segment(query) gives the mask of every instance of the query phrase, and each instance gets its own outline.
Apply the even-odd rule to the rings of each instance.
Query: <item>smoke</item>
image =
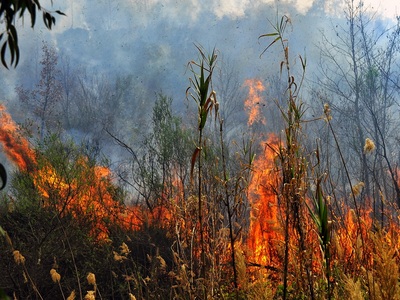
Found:
[[[115,76],[132,76],[135,88],[131,101],[145,102],[151,108],[156,93],[161,92],[174,99],[175,107],[183,107],[189,74],[186,67],[189,61],[198,57],[194,44],[202,45],[208,51],[217,48],[221,57],[238,71],[237,80],[242,83],[248,78],[256,78],[265,79],[279,72],[282,55],[280,47],[273,47],[260,58],[262,52],[269,43],[269,39],[258,39],[260,35],[274,31],[271,24],[276,24],[283,13],[290,16],[293,26],[287,31],[292,58],[300,54],[307,57],[307,75],[315,73],[320,55],[316,46],[321,40],[320,30],[328,36],[333,35],[332,24],[343,22],[343,1],[335,0],[218,0],[207,3],[201,0],[134,0],[114,1],[106,0],[56,1],[52,5],[43,4],[47,9],[64,11],[67,16],[56,15],[57,22],[52,31],[46,30],[37,17],[37,26],[32,30],[27,22],[17,21],[21,53],[20,64],[16,70],[7,71],[2,67],[0,74],[4,80],[0,90],[0,99],[5,100],[8,106],[19,108],[14,91],[16,86],[34,86],[40,74],[41,41],[44,40],[57,47],[60,57],[67,57],[72,69],[79,70],[83,68],[94,74],[106,74],[111,80]],[[378,8],[381,16],[389,16],[395,12],[396,5],[387,1],[382,1],[376,6],[365,0],[365,7]]]
[[[258,67],[248,63],[257,60],[262,48],[258,40],[258,36],[271,30],[270,22],[275,24],[277,15],[287,14],[291,17],[294,29],[293,36],[300,35],[301,41],[294,41],[293,53],[302,53],[306,46],[309,50],[318,38],[318,30],[327,28],[343,15],[343,1],[335,0],[326,1],[308,0],[220,0],[205,4],[200,0],[172,0],[126,1],[92,0],[78,1],[55,1],[51,10],[60,9],[68,16],[57,16],[56,26],[50,32],[45,29],[38,18],[37,25],[34,31],[25,24],[18,22],[21,30],[21,64],[30,64],[29,68],[33,69],[31,57],[37,54],[41,40],[46,40],[56,44],[59,50],[69,56],[74,64],[92,67],[111,73],[127,73],[136,74],[140,72],[140,81],[152,80],[152,85],[146,87],[171,93],[170,82],[166,85],[157,77],[166,78],[169,73],[176,80],[185,79],[185,63],[197,56],[193,43],[200,43],[207,49],[215,47],[229,59],[239,66],[245,77],[263,76],[266,74],[254,74]],[[393,14],[395,4],[390,4],[386,1],[373,6],[366,1],[365,7],[378,8],[382,15]],[[173,91],[171,97],[176,95]]]

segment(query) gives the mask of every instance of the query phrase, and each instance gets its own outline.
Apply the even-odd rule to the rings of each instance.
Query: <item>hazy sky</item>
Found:
[[[66,1],[54,1],[54,7],[62,9],[69,17],[61,19],[55,31],[68,27],[73,26],[83,27],[88,26],[87,14],[91,11],[95,11],[99,13],[98,18],[104,21],[105,26],[123,26],[121,22],[114,22],[112,21],[123,21],[124,19],[115,20],[114,17],[128,15],[135,16],[135,22],[140,22],[144,24],[151,22],[156,18],[167,18],[176,23],[183,22],[189,19],[196,22],[203,12],[209,13],[220,19],[225,17],[233,19],[237,19],[244,18],[256,10],[267,5],[275,7],[285,13],[286,9],[290,8],[300,14],[305,15],[314,7],[319,6],[327,16],[341,16],[345,0],[216,0],[208,2],[206,6],[203,0],[122,0],[117,1],[103,0],[98,0],[97,3],[89,0],[84,1],[68,0]],[[393,19],[399,12],[400,7],[397,0],[364,0],[365,7],[374,11],[378,11],[381,16]],[[96,3],[101,10],[97,10],[94,3]]]
[[[33,31],[25,20],[20,32],[21,54],[20,68],[7,73],[7,84],[1,89],[13,92],[15,80],[23,83],[33,78],[40,57],[41,41],[45,40],[52,43],[76,65],[94,68],[102,72],[132,74],[143,84],[143,89],[153,93],[161,90],[174,96],[183,94],[187,83],[186,65],[189,60],[197,58],[194,43],[202,44],[206,49],[217,48],[225,59],[230,61],[240,73],[243,80],[249,77],[265,77],[265,71],[272,69],[265,65],[274,61],[272,52],[267,54],[260,63],[260,56],[266,45],[267,40],[258,40],[259,36],[271,30],[270,21],[275,22],[277,15],[287,14],[291,17],[293,24],[290,40],[293,53],[307,54],[311,69],[317,55],[315,46],[320,40],[320,30],[328,31],[343,17],[344,1],[332,0],[218,0],[211,1],[195,0],[69,0],[62,1],[53,0],[53,9],[49,0],[43,0],[42,6],[55,10],[60,9],[68,16],[57,16],[56,26],[50,32],[43,27],[41,19],[37,18],[37,25]],[[393,21],[399,5],[396,1],[365,0],[365,7],[378,13],[377,18],[389,18]],[[18,25],[22,26],[22,20]]]

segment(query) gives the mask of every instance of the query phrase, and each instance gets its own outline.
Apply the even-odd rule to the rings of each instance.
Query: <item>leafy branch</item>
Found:
[[[64,13],[58,10],[52,12],[42,7],[39,0],[21,0],[17,1],[13,0],[2,0],[0,7],[0,23],[5,23],[5,29],[0,34],[0,42],[4,40],[0,51],[1,61],[4,67],[8,69],[8,64],[6,60],[6,54],[8,48],[10,57],[9,62],[11,66],[17,67],[20,55],[18,36],[18,32],[14,25],[16,19],[23,18],[26,10],[30,16],[31,23],[31,27],[34,28],[36,21],[36,11],[42,11],[44,25],[50,30],[51,30],[56,21],[54,14],[65,15]]]

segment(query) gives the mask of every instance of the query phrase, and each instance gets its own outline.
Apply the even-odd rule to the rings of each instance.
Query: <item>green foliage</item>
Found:
[[[272,25],[275,30],[274,32],[260,35],[258,39],[262,38],[267,37],[267,38],[272,37],[274,38],[272,42],[266,47],[260,55],[261,56],[273,45],[277,42],[280,41],[283,43],[287,42],[287,40],[283,38],[283,36],[286,30],[286,28],[289,23],[290,26],[291,22],[290,18],[285,15],[281,19],[279,23],[277,22],[276,24]]]
[[[36,21],[36,11],[42,11],[43,15],[43,22],[46,27],[51,30],[52,26],[57,22],[53,14],[65,15],[64,13],[58,10],[51,12],[42,7],[39,0],[20,0],[16,1],[12,0],[2,0],[0,6],[0,19],[4,20],[5,30],[0,35],[0,42],[4,39],[6,39],[1,47],[1,59],[3,66],[8,69],[8,65],[6,61],[6,50],[9,49],[10,55],[10,65],[18,66],[20,52],[18,42],[18,34],[14,25],[16,20],[16,19],[24,17],[26,10],[30,16],[32,29],[35,25]]]
[[[326,281],[321,281],[322,286],[326,282],[328,299],[331,299],[331,285],[330,281],[331,273],[331,256],[330,252],[331,234],[331,224],[332,222],[329,218],[329,208],[326,197],[324,196],[322,184],[323,180],[325,179],[323,175],[319,174],[315,169],[319,167],[321,163],[320,158],[319,148],[317,146],[317,150],[315,151],[317,162],[312,171],[315,178],[315,193],[311,197],[313,206],[312,208],[306,203],[308,209],[310,213],[311,217],[314,222],[318,236],[322,254],[323,255],[322,259],[324,260]]]
[[[153,108],[152,121],[152,125],[149,132],[145,137],[143,145],[143,155],[133,159],[134,169],[133,180],[137,185],[137,189],[141,197],[140,201],[145,203],[148,209],[152,210],[158,206],[168,206],[169,199],[173,197],[177,182],[183,186],[185,185],[188,171],[189,159],[191,148],[193,143],[193,139],[192,135],[182,122],[180,118],[174,115],[172,111],[172,100],[164,95],[158,95]],[[132,148],[130,153],[135,153]]]
[[[158,150],[158,158],[161,165],[164,165],[169,163],[173,164],[182,165],[188,162],[187,155],[188,149],[186,148],[190,142],[190,135],[179,117],[175,116],[172,111],[172,99],[163,95],[159,95],[153,109],[153,129],[152,138]]]
[[[201,130],[204,128],[208,115],[211,113],[213,108],[216,103],[215,92],[213,91],[209,92],[211,85],[212,77],[214,69],[216,64],[217,54],[215,49],[213,49],[212,54],[206,55],[204,51],[201,47],[196,45],[196,49],[197,48],[200,55],[199,61],[191,61],[188,66],[189,66],[190,70],[194,76],[188,80],[190,80],[190,87],[186,90],[187,97],[189,94],[191,98],[197,103],[199,112],[198,128]],[[214,108],[218,111],[218,106]]]
[[[313,198],[313,201],[315,212],[310,208],[310,212],[311,216],[315,223],[317,227],[319,237],[321,246],[325,249],[329,245],[330,239],[330,233],[328,217],[328,207],[322,193],[321,182],[317,182],[317,185],[315,195]]]

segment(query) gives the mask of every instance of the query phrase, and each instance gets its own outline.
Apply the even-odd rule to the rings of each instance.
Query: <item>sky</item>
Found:
[[[314,7],[321,7],[322,12],[327,16],[341,16],[344,5],[344,0],[215,0],[204,6],[203,0],[149,0],[145,1],[139,0],[118,1],[100,0],[96,2],[102,9],[102,16],[98,18],[104,21],[105,26],[111,28],[127,26],[127,23],[123,24],[131,16],[135,16],[135,21],[145,25],[159,18],[165,18],[176,24],[190,20],[197,23],[202,13],[212,14],[217,19],[227,18],[232,19],[238,19],[245,18],[252,14],[255,10],[261,9],[266,6],[274,7],[286,13],[285,10],[289,9],[296,12],[301,15],[305,15]],[[58,28],[61,30],[72,25],[77,26],[90,26],[86,17],[89,10],[95,10],[91,1],[84,1],[68,0],[61,3],[54,3],[54,7],[61,9],[72,18],[64,18]],[[400,9],[398,1],[394,0],[364,0],[364,6],[371,11],[377,11],[380,17],[392,19],[398,14]],[[114,17],[118,17],[118,22],[114,22]]]

